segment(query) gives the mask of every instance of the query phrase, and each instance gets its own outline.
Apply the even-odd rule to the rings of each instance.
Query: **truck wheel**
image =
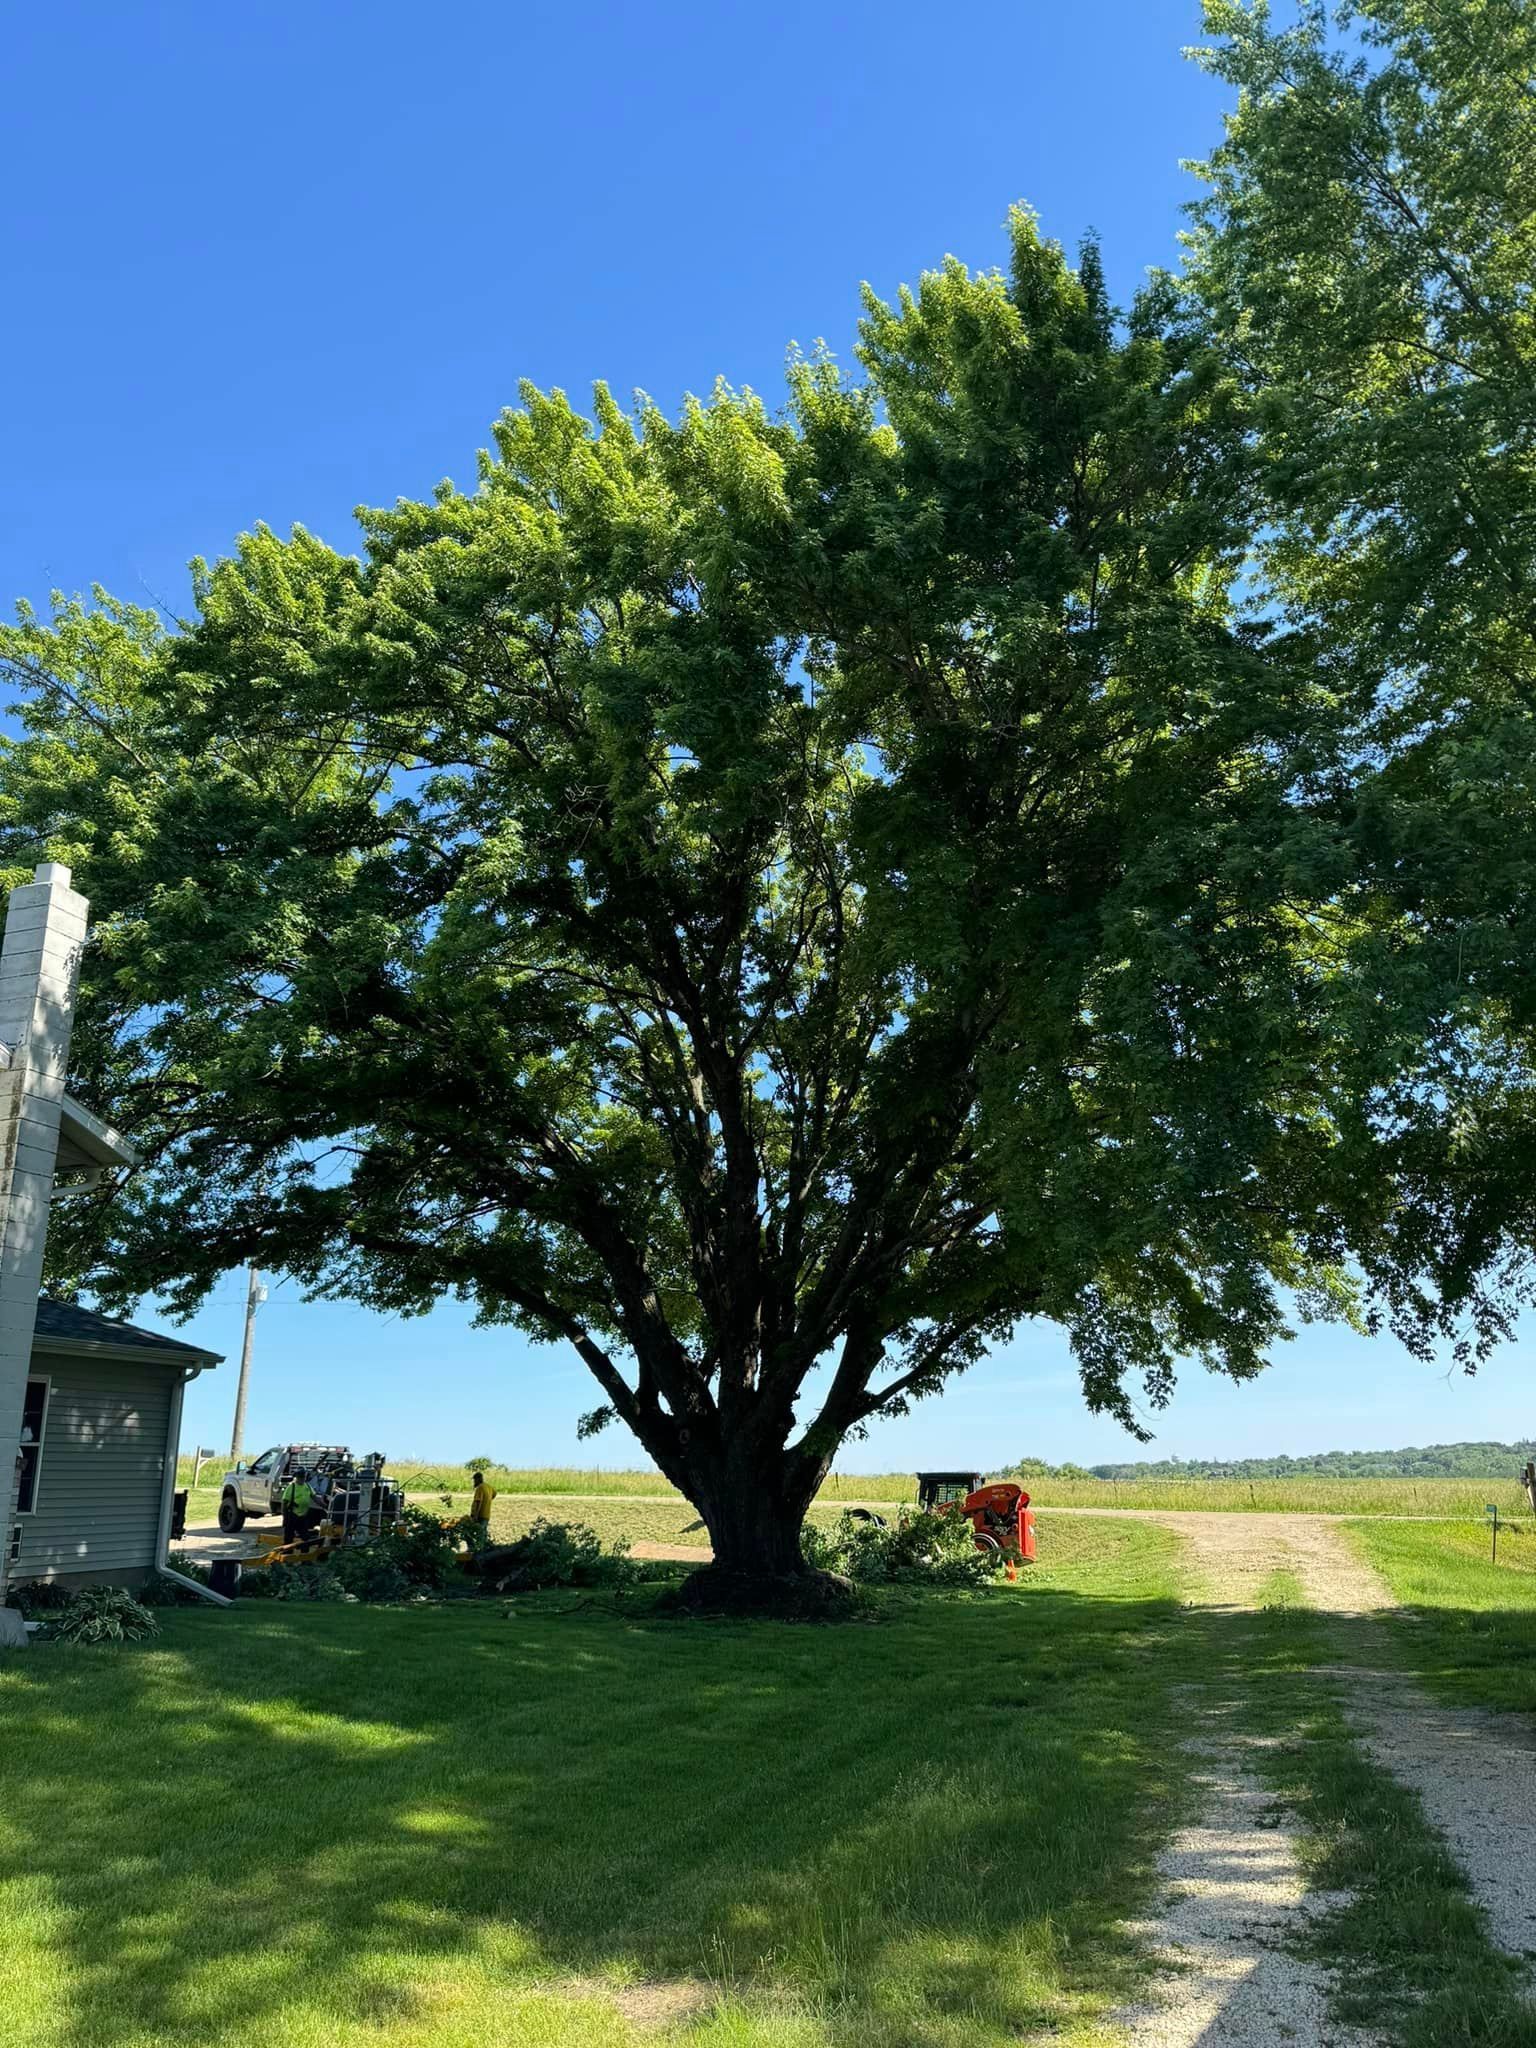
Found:
[[[218,1517],[219,1527],[226,1534],[237,1534],[242,1530],[246,1517],[233,1494],[225,1494],[221,1501]]]

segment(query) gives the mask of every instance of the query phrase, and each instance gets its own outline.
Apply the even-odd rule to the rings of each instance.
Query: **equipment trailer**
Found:
[[[379,1451],[357,1460],[346,1446],[299,1443],[274,1447],[247,1467],[242,1461],[224,1477],[218,1523],[226,1533],[239,1533],[248,1518],[282,1514],[282,1494],[299,1472],[307,1472],[315,1496],[310,1528],[297,1540],[286,1543],[277,1532],[259,1537],[259,1555],[249,1563],[309,1561],[347,1543],[365,1541],[398,1523],[404,1504],[403,1487],[384,1473],[385,1455]]]

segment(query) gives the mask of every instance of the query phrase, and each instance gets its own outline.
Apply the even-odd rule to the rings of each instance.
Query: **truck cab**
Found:
[[[975,1472],[939,1471],[918,1473],[918,1505],[924,1511],[935,1512],[963,1504],[970,1495],[983,1485],[983,1475]]]
[[[271,1447],[249,1463],[241,1459],[224,1477],[220,1489],[219,1526],[226,1534],[238,1533],[248,1518],[280,1513],[282,1491],[300,1468],[322,1477],[352,1462],[350,1452],[344,1445],[292,1444]]]

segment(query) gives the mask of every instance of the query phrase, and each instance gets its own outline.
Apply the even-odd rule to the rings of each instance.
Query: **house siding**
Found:
[[[108,1361],[37,1352],[30,1371],[51,1381],[34,1513],[17,1517],[22,1541],[13,1578],[79,1575],[102,1577],[141,1573],[154,1565],[165,1472],[166,1444],[177,1372],[158,1364],[139,1364],[119,1357]]]

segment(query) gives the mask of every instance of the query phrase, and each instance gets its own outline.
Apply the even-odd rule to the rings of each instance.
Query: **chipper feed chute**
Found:
[[[992,1482],[970,1493],[963,1502],[963,1511],[972,1521],[977,1549],[1015,1553],[1023,1561],[1034,1561],[1036,1556],[1034,1519],[1028,1492],[1013,1482]]]
[[[1033,1561],[1036,1556],[1034,1520],[1029,1493],[1012,1481],[985,1482],[980,1472],[918,1472],[918,1506],[927,1513],[962,1513],[971,1521],[978,1550],[1001,1552],[1013,1559]]]

